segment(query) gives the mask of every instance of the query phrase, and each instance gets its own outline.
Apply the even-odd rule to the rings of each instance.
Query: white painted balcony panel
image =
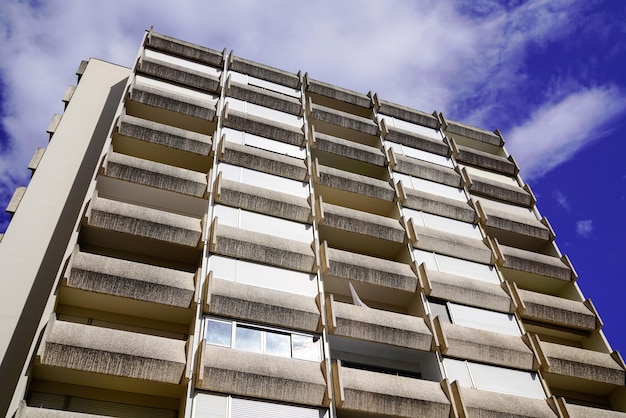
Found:
[[[232,71],[228,73],[233,82],[255,86],[287,95],[294,97],[299,98],[301,94],[299,89],[292,88],[268,81],[264,80],[244,74]]]
[[[493,266],[460,259],[422,250],[413,249],[413,255],[418,265],[424,263],[428,269],[456,275],[490,283],[501,284],[498,275]]]
[[[225,101],[229,108],[229,109],[250,115],[259,117],[298,128],[303,127],[303,117],[275,110],[229,97],[226,97]]]
[[[169,83],[146,77],[139,75],[135,75],[135,83],[138,85],[142,85],[159,89],[171,92],[196,99],[208,102],[214,105],[217,103],[217,97],[213,95],[182,87]]]
[[[272,289],[290,293],[313,297],[317,296],[318,292],[317,276],[313,274],[281,268],[213,254],[209,256],[209,271],[212,271],[214,277],[239,283]]]
[[[475,239],[482,240],[482,236],[479,228],[476,224],[472,224],[437,215],[432,214],[408,208],[403,208],[403,213],[407,219],[413,219],[414,224],[430,228],[431,228],[466,237]]]
[[[512,186],[520,187],[515,177],[508,176],[496,173],[490,171],[484,170],[469,166],[460,166],[464,168],[471,177],[475,176],[484,178]]]
[[[222,137],[227,141],[262,149],[280,154],[302,159],[306,158],[306,148],[293,145],[248,133],[229,128],[222,128]]]
[[[467,202],[467,198],[462,189],[448,186],[438,183],[422,179],[396,172],[393,173],[394,183],[399,180],[402,180],[403,186],[433,194],[451,199],[462,202]]]
[[[517,336],[522,336],[514,316],[510,314],[496,312],[469,306],[461,305],[454,303],[449,303],[450,314],[454,324],[508,335]]]
[[[413,158],[429,162],[450,168],[454,168],[454,164],[450,158],[440,155],[421,150],[397,143],[386,140],[384,143],[385,149],[393,148],[394,152]]]
[[[218,163],[218,170],[222,175],[225,180],[231,180],[259,187],[306,198],[309,196],[309,192],[308,183],[293,180],[245,168],[224,163]]]
[[[377,115],[378,120],[385,119],[387,126],[393,127],[407,131],[419,134],[430,138],[439,140],[443,140],[442,133],[438,130],[434,129],[424,126],[412,123],[386,115],[382,114]]]
[[[219,79],[221,75],[221,71],[217,68],[184,59],[171,55],[166,54],[148,49],[144,50],[145,57],[157,59],[162,61],[203,73],[213,77]]]

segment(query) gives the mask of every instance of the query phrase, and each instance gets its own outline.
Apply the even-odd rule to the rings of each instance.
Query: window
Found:
[[[482,281],[495,284],[500,284],[499,278],[493,266],[460,259],[453,257],[417,249],[413,249],[413,255],[418,265],[424,263],[427,269],[433,270]]]
[[[208,344],[216,345],[246,351],[317,362],[321,361],[321,346],[319,336],[296,333],[232,321],[214,318],[206,318],[206,324],[205,339]]]
[[[417,159],[447,167],[454,168],[454,164],[450,158],[411,147],[401,144],[385,140],[387,141],[384,142],[385,150],[393,148],[394,152],[408,157]]]
[[[413,220],[414,224],[430,228],[440,230],[446,232],[471,238],[481,240],[482,236],[477,225],[437,215],[408,208],[403,208],[403,213]]]
[[[209,270],[213,272],[214,277],[225,280],[277,290],[285,292],[314,297],[318,295],[317,277],[313,274],[289,270],[277,267],[254,263],[252,262],[225,257],[213,254],[209,256]]]
[[[289,144],[271,139],[236,130],[229,128],[222,128],[222,134],[226,141],[232,142],[257,148],[276,153],[303,159],[306,157],[306,148]]]
[[[467,202],[467,198],[462,189],[449,186],[443,184],[396,172],[393,172],[394,183],[401,179],[403,186],[417,190],[441,196],[447,198],[463,202]]]
[[[462,387],[466,387],[527,397],[541,399],[545,399],[546,397],[538,376],[535,372],[524,371],[488,365],[463,360],[459,360],[448,358],[443,358],[443,364],[446,375],[451,381],[457,380]]]
[[[429,310],[432,316],[439,316],[440,321],[459,325],[508,335],[522,336],[514,316],[510,314],[501,313],[440,300],[430,298],[427,300]]]
[[[218,165],[219,172],[221,172],[224,179],[240,182],[254,186],[292,195],[306,198],[310,195],[308,187],[308,183],[290,179],[258,171],[221,162]]]
[[[328,418],[328,411],[327,409],[285,404],[269,401],[241,398],[226,395],[207,393],[196,393],[194,397],[193,412],[193,417],[200,418],[313,418]]]

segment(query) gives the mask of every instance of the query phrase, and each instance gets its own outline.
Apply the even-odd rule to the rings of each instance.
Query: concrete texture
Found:
[[[590,330],[596,329],[598,323],[598,319],[594,313],[582,302],[567,299],[521,289],[518,289],[517,292],[524,306],[520,308],[520,313],[521,317],[534,320]]]
[[[393,170],[399,172],[450,186],[459,188],[462,187],[462,180],[460,175],[453,169],[436,164],[414,158],[408,157],[394,152],[393,156],[394,164],[392,164]]]
[[[314,148],[320,150],[355,160],[370,163],[383,168],[387,164],[387,160],[381,149],[372,147],[336,137],[319,133],[315,133],[314,140]]]
[[[316,165],[319,183],[325,186],[337,189],[367,196],[374,198],[388,201],[392,201],[395,195],[395,191],[389,183],[385,181],[341,170],[317,164]]]
[[[196,89],[212,93],[218,93],[220,82],[218,79],[211,77],[204,73],[153,58],[142,57],[138,64],[137,72],[176,83]]]
[[[245,74],[264,80],[272,82],[296,89],[300,86],[300,75],[292,73],[272,67],[234,56],[231,54],[231,61],[229,65],[230,70]]]
[[[378,112],[384,115],[388,115],[402,120],[436,129],[439,129],[440,125],[438,118],[430,114],[401,105],[382,100],[375,96],[375,100],[378,104]]]
[[[360,211],[326,203],[322,203],[321,207],[323,216],[318,221],[323,225],[342,230],[400,243],[404,242],[406,236],[406,232],[398,220]]]
[[[566,281],[571,281],[575,280],[574,274],[570,267],[559,258],[503,245],[498,245],[498,248],[505,260],[499,260],[500,265],[509,269],[522,271],[548,277]]]
[[[146,46],[156,50],[159,50],[167,53],[196,61],[216,67],[221,67],[223,64],[223,53],[217,51],[184,41],[150,31],[146,41]]]
[[[441,141],[413,132],[406,131],[398,128],[388,126],[385,124],[383,119],[382,124],[384,127],[383,131],[385,140],[404,145],[417,149],[439,155],[448,157],[452,153],[449,147],[442,139]]]
[[[328,107],[312,104],[311,107],[311,114],[312,124],[316,120],[339,126],[372,135],[378,135],[379,131],[379,127],[372,119],[368,119],[345,112],[333,109]]]
[[[477,216],[475,210],[467,203],[433,194],[416,190],[408,187],[402,187],[400,192],[403,198],[402,204],[407,207],[418,210],[470,223],[475,223]]]
[[[478,176],[470,175],[469,176],[470,181],[467,186],[471,194],[476,195],[481,195],[505,202],[526,207],[532,207],[535,203],[532,195],[522,188],[517,186],[514,186]]]
[[[515,418],[556,418],[557,416],[545,400],[511,395],[507,394],[462,387],[459,390],[464,408],[467,413],[467,418],[500,418],[504,417]]]
[[[361,107],[366,108],[371,108],[372,104],[372,100],[368,95],[360,93],[336,86],[309,78],[307,77],[306,91],[341,101]]]
[[[508,158],[455,144],[456,151],[455,156],[458,162],[464,163],[470,165],[475,166],[502,174],[512,176],[516,175],[518,171],[517,166]]]
[[[256,135],[298,146],[304,146],[305,138],[303,131],[292,126],[235,111],[228,109],[223,120],[224,126]]]
[[[430,351],[433,340],[433,336],[423,318],[344,303],[333,301],[332,296],[326,301],[329,311],[328,321],[331,334],[378,343],[424,351]]]
[[[205,343],[202,348],[202,354],[200,370],[197,376],[196,387],[201,389],[227,393],[238,395],[263,398],[308,405],[321,406],[324,402],[327,387],[320,363],[248,352],[216,346],[209,345]]]
[[[130,100],[150,106],[155,107],[201,119],[208,120],[213,120],[216,114],[215,105],[208,101],[204,101],[179,94],[136,83],[130,90]]]
[[[301,115],[303,112],[303,106],[300,100],[283,94],[273,92],[269,90],[250,85],[246,85],[233,82],[227,85],[227,96],[258,105],[295,115]]]
[[[444,133],[448,134],[448,133],[468,138],[491,145],[501,147],[505,144],[501,137],[494,133],[486,130],[474,127],[456,121],[446,120],[441,114],[441,118],[444,120],[443,127]]]
[[[319,329],[321,318],[319,309],[314,298],[251,285],[247,285],[212,277],[208,284],[205,302],[205,312],[210,314],[292,329],[314,332]]]
[[[121,115],[118,124],[118,131],[120,135],[155,144],[200,155],[208,156],[211,150],[212,144],[212,138],[209,136],[147,120],[127,115]]]

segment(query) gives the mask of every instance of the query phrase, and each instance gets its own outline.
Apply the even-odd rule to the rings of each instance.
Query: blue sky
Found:
[[[626,245],[621,240],[626,234],[626,165],[621,161],[626,153],[626,1],[579,0],[341,1],[323,0],[303,2],[277,0],[249,1],[124,1],[40,0],[25,1],[3,0],[0,4],[0,207],[5,207],[15,187],[29,183],[27,165],[36,147],[46,147],[46,128],[53,114],[62,112],[61,98],[67,86],[76,82],[74,73],[81,59],[94,57],[131,67],[144,30],[154,24],[156,31],[218,49],[233,49],[237,55],[296,72],[308,71],[311,77],[362,92],[376,91],[382,98],[429,112],[442,111],[447,117],[491,130],[499,128],[522,169],[521,176],[533,187],[541,213],[548,217],[556,232],[559,249],[573,260],[584,295],[592,299],[606,325],[604,330],[613,348],[626,355],[626,335],[621,324],[626,315],[626,287],[622,265]],[[0,232],[6,229],[8,217],[1,214]]]

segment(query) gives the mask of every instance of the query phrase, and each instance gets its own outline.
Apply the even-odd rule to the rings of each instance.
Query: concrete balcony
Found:
[[[302,115],[304,111],[301,101],[295,98],[278,93],[273,92],[259,87],[231,82],[229,77],[226,86],[226,96],[235,98],[246,102],[251,103],[294,115]]]
[[[395,189],[386,181],[345,171],[322,165],[316,162],[314,165],[314,178],[316,183],[329,188],[364,196],[378,200],[392,202],[395,195]]]
[[[224,126],[234,129],[293,145],[304,146],[305,140],[305,136],[302,129],[298,129],[293,126],[246,114],[231,110],[227,106],[224,113],[223,122]]]
[[[320,197],[318,200],[318,208],[320,228],[326,228],[353,233],[361,236],[399,243],[405,243],[406,233],[399,220],[394,219],[352,209],[326,203]]]
[[[430,114],[417,110],[380,99],[376,93],[373,99],[379,113],[397,118],[405,121],[439,130],[440,122],[436,115]]]
[[[163,211],[102,198],[95,195],[88,206],[85,225],[103,230],[121,233],[144,238],[148,238],[166,243],[195,248],[200,244],[202,233],[202,223],[200,219],[185,216]]]
[[[432,270],[426,269],[424,263],[418,267],[419,287],[424,290],[427,296],[471,306],[488,309],[494,311],[508,313],[514,313],[517,307],[512,299],[509,295],[500,285],[472,279]]]
[[[214,93],[219,92],[220,83],[219,79],[214,78],[195,70],[156,59],[143,56],[138,60],[136,71],[139,73],[144,74],[203,91]]]
[[[512,156],[506,157],[489,153],[468,147],[457,145],[455,141],[450,138],[449,140],[455,159],[459,162],[509,176],[516,176],[519,171],[519,169],[515,161]]]
[[[443,130],[446,135],[454,138],[457,143],[464,145],[464,140],[469,139],[488,145],[495,147],[503,147],[504,142],[500,135],[497,133],[474,127],[458,122],[444,119],[443,113],[439,115],[442,120]]]
[[[443,140],[439,140],[414,132],[410,132],[399,128],[388,126],[385,121],[385,119],[382,119],[381,124],[382,134],[385,140],[414,148],[420,150],[446,157],[451,156],[451,151],[448,145]]]
[[[312,215],[311,208],[306,199],[288,194],[261,188],[238,182],[223,179],[219,173],[215,185],[214,198],[216,202],[223,204],[273,216],[305,223],[310,223]]]
[[[484,196],[490,198],[512,204],[525,207],[531,207],[535,205],[536,201],[528,185],[523,187],[515,186],[476,175],[472,174],[466,168],[462,168],[462,173],[466,187],[472,195]]]
[[[463,418],[478,417],[522,417],[545,418],[554,418],[558,417],[547,401],[542,399],[537,399],[526,397],[462,387],[456,381],[451,384],[452,390],[459,402],[457,408],[459,412],[459,417]]]
[[[89,414],[59,410],[40,408],[42,407],[32,407],[26,406],[26,402],[22,402],[19,407],[14,418],[107,418],[110,416]]]
[[[334,397],[339,418],[343,412],[350,412],[356,414],[351,416],[367,417],[374,416],[405,417],[435,417],[448,418],[451,414],[451,403],[446,393],[447,381],[441,383],[400,376],[350,368],[342,366],[340,361],[333,363],[333,377]]]
[[[538,220],[533,212],[529,209],[513,207],[506,207],[505,205],[483,199],[471,200],[479,216],[479,221],[487,230],[490,236],[494,236],[507,245],[513,245],[519,248],[540,248],[548,242],[553,240],[555,235],[547,219]]]
[[[180,40],[156,33],[151,30],[147,37],[145,46],[151,49],[161,51],[166,53],[195,61],[215,67],[222,67],[224,59],[223,53],[204,47]]]
[[[239,166],[299,181],[308,181],[308,170],[304,160],[249,146],[227,141],[222,141],[219,147],[218,156],[219,160],[225,162]]]
[[[328,248],[326,242],[324,242],[321,249],[322,265],[322,270],[325,276],[339,279],[350,280],[361,283],[408,292],[415,292],[417,285],[417,278],[413,270],[409,264],[402,263],[355,253],[332,248]]]
[[[75,248],[63,280],[63,286],[68,288],[81,290],[174,307],[185,308],[190,308],[195,292],[194,273],[188,272],[94,254],[82,252]]]
[[[60,321],[52,318],[48,324],[38,354],[41,365],[107,375],[173,384],[180,384],[186,365],[186,342],[184,341],[112,329]]]
[[[490,247],[484,241],[446,232],[432,228],[416,225],[411,217],[406,223],[408,235],[413,247],[422,250],[434,252],[472,261],[484,264],[491,264],[496,260]]]
[[[321,314],[314,298],[255,286],[242,284],[227,280],[223,280],[215,277],[211,274],[208,279],[204,311],[206,313],[224,317],[250,321],[258,323],[311,332],[319,331],[321,327]]]
[[[546,277],[566,282],[570,282],[576,280],[576,275],[569,262],[566,256],[560,258],[507,246],[501,245],[494,239],[494,248],[497,258],[497,262],[505,271],[505,279],[510,277],[515,281],[521,280],[525,281],[531,278]],[[514,274],[507,275],[507,270]]]
[[[601,418],[626,418],[626,412],[622,412],[618,411],[590,406],[577,405],[566,402],[564,398],[558,398],[558,404],[562,413],[565,418],[586,418],[590,417]]]
[[[133,82],[130,89],[129,94],[130,102],[178,114],[205,121],[213,121],[216,115],[216,100],[203,100],[171,91],[158,88],[154,86]],[[132,110],[133,106],[129,103],[128,107]],[[168,120],[175,116],[170,114]],[[154,117],[160,117],[156,113]]]
[[[326,300],[328,327],[331,334],[361,340],[417,350],[428,351],[436,344],[432,333],[426,324],[423,318],[344,303],[335,301],[331,294]]]
[[[196,383],[197,389],[214,391],[237,395],[317,406],[327,405],[329,396],[321,364],[317,362],[280,357],[243,351],[211,345],[204,343],[200,355],[200,363]]]
[[[403,205],[410,208],[470,223],[475,223],[477,216],[475,210],[467,203],[430,193],[403,186],[402,181],[398,181],[396,184],[398,198]]]
[[[372,100],[369,95],[360,93],[339,87],[319,81],[309,78],[307,73],[304,77],[306,92],[347,104],[366,109],[370,109],[372,106]]]
[[[520,289],[513,283],[513,295],[517,301],[519,308],[518,312],[522,318],[540,322],[590,331],[602,328],[602,324],[590,301],[582,302],[536,292]]]
[[[544,377],[550,387],[600,395],[607,395],[618,387],[624,386],[626,373],[623,362],[617,351],[611,354],[542,341],[537,336],[533,336],[533,341],[541,361],[541,368],[544,373]]]
[[[300,73],[296,74],[258,63],[235,56],[231,53],[230,55],[229,70],[249,75],[257,78],[275,83],[295,89],[300,86]]]
[[[434,323],[442,354],[462,359],[472,360],[495,365],[527,370],[537,369],[538,364],[533,352],[521,337],[509,335],[456,325],[440,321],[439,318],[435,318]]]
[[[458,188],[462,187],[462,180],[460,175],[453,169],[425,161],[395,153],[391,147],[388,152],[390,165],[394,171],[414,176],[420,178]]]
[[[206,174],[148,160],[138,158],[110,151],[106,157],[102,167],[103,174],[108,177],[144,185],[200,198],[206,198],[208,195],[208,183]]]
[[[378,125],[373,119],[355,115],[350,113],[315,104],[310,101],[308,111],[310,120],[316,131],[333,136],[346,138],[354,141],[373,146],[377,142],[380,129]]]
[[[347,158],[353,160],[382,167],[386,165],[387,161],[386,157],[379,147],[375,147],[336,137],[315,132],[313,136],[313,146],[314,150],[321,151],[330,154]]]
[[[219,224],[214,220],[211,227],[210,246],[211,252],[223,255],[299,271],[312,272],[316,270],[315,254],[311,245],[298,241],[285,239],[275,236],[245,230]]]

